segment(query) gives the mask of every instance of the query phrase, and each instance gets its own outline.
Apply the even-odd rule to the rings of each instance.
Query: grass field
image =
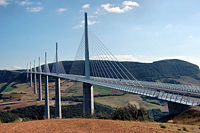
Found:
[[[108,96],[95,98],[95,102],[96,102],[107,105],[113,107],[122,107],[127,105],[128,103],[136,105],[138,107],[143,107],[149,109],[160,109],[163,107],[155,104],[152,104],[148,102],[143,101],[141,97],[139,96],[141,95],[130,94],[126,94],[122,96]]]
[[[64,93],[71,93],[71,96],[81,96],[83,95],[82,88],[82,83],[78,82],[74,82],[74,84],[65,90]],[[103,95],[116,93],[118,93],[111,90],[114,90],[106,87],[105,87],[94,85],[93,87],[94,91],[94,95]]]
[[[146,101],[143,100],[140,95],[130,94],[124,94],[126,95],[118,96],[111,96],[95,97],[95,102],[107,105],[113,107],[122,107],[127,105],[128,103],[136,105],[138,107],[143,107],[149,109],[161,109],[164,107],[157,104],[153,104],[155,103],[159,103],[158,100],[151,100],[147,99]],[[32,100],[38,98],[36,97],[39,97],[34,94],[33,93],[33,88],[30,87],[28,83],[20,84],[16,84],[14,88],[12,85],[16,83],[12,82],[4,91],[3,94],[20,93],[27,93],[20,98],[23,100]],[[61,81],[62,86],[61,87],[61,93],[62,97],[75,96],[81,96],[83,95],[82,90],[82,83],[78,82]],[[94,89],[94,95],[102,95],[119,94],[123,94],[124,92],[113,89],[111,89],[106,87],[96,86],[95,84]],[[55,91],[54,82],[50,82],[49,85],[50,98],[56,97],[55,96]],[[43,98],[44,96],[44,85],[43,87]]]
[[[187,125],[175,124],[163,123],[149,122],[127,121],[111,120],[89,119],[79,119],[75,118],[77,119],[59,119],[41,120],[24,122],[10,123],[6,123],[0,124],[0,133],[39,133],[43,132],[56,133],[70,133],[74,132],[79,133],[92,133],[90,132],[99,133],[117,133],[115,132],[122,133],[185,133],[183,132],[199,133],[200,131],[199,126],[195,125]]]
[[[17,88],[13,86],[13,82],[12,84],[9,84],[5,89],[3,92],[9,92]]]

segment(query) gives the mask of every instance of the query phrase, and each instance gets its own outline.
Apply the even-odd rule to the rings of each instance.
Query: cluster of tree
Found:
[[[19,119],[19,116],[13,113],[9,112],[0,111],[0,122],[4,123],[13,122]]]
[[[148,118],[150,120],[158,121],[168,115],[170,114],[167,112],[161,112],[161,110],[159,109],[151,109],[153,110],[148,110],[148,115],[149,113]]]
[[[15,119],[20,117],[20,118],[24,119],[37,120],[41,120],[45,118],[44,115],[44,105],[36,106],[35,104],[34,106],[24,107],[25,108],[20,108],[5,112],[1,112],[0,118],[1,122],[11,122],[15,120]],[[81,104],[71,105],[63,105],[62,108],[62,117],[65,118],[71,118],[80,117],[84,117],[82,112],[83,108],[81,107],[83,107],[82,102]],[[107,115],[112,113],[114,109],[108,106],[97,103],[95,103],[94,106],[95,112],[95,116],[103,117],[105,117],[99,114],[107,114]],[[55,107],[50,107],[50,110],[51,118],[54,118],[55,116]],[[9,119],[8,121],[4,119]],[[7,115],[2,115],[5,114]],[[89,116],[92,117],[94,116]]]
[[[112,113],[112,119],[115,120],[138,120],[143,121],[148,119],[148,114],[147,110],[146,110],[143,108],[136,109],[138,108],[134,105],[128,104],[127,106],[118,108]]]
[[[147,111],[147,110],[143,108],[139,108],[139,109],[134,105],[128,104],[127,106],[118,108],[115,109],[109,106],[104,105],[97,103],[94,104],[95,112],[92,116],[84,115],[83,116],[82,110],[83,105],[82,104],[62,106],[62,117],[65,118],[84,118],[82,117],[89,118],[105,119],[122,120],[141,120],[139,121],[147,120],[151,120],[158,119],[166,115],[166,113],[162,113],[159,109],[157,110],[153,110]],[[5,112],[0,112],[0,121],[4,123],[12,122],[17,120],[22,117],[23,121],[35,120],[41,120],[45,118],[44,115],[44,107],[43,105],[37,106],[33,105],[35,106],[23,107],[25,108],[20,108]],[[50,107],[51,118],[55,118],[55,107]]]
[[[175,84],[179,84],[181,83],[175,80],[165,79],[161,82],[166,83]]]

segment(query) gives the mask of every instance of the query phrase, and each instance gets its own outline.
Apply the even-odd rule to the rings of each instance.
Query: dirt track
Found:
[[[136,122],[122,121],[91,119],[62,119],[60,120],[56,119],[52,119],[50,120],[46,120],[34,121],[24,122],[12,123],[0,124],[0,133],[52,133],[69,133],[74,132],[83,133],[87,132],[102,133],[107,133],[105,132],[114,133],[118,132],[127,133],[129,132],[134,133],[164,133],[177,132],[177,125],[173,126],[167,125],[166,129],[160,128],[160,123],[146,122]]]

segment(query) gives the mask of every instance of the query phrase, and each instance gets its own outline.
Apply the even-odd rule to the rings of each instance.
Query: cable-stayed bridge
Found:
[[[73,61],[70,71],[66,72],[61,61],[58,61],[58,46],[56,42],[56,60],[53,64],[50,71],[49,65],[47,62],[47,55],[45,52],[45,63],[42,67],[40,64],[40,58],[39,60],[39,64],[36,68],[35,61],[34,62],[34,68],[32,68],[30,63],[30,69],[27,68],[27,78],[30,78],[30,85],[34,87],[34,93],[37,94],[37,76],[38,74],[39,88],[39,100],[42,101],[42,82],[41,77],[45,75],[45,115],[47,119],[50,118],[49,105],[49,101],[48,78],[50,76],[56,78],[55,83],[55,99],[56,113],[56,117],[60,118],[62,117],[61,110],[61,105],[60,82],[60,78],[75,81],[83,82],[83,113],[88,114],[94,114],[94,106],[93,89],[92,85],[97,85],[115,89],[125,91],[131,93],[143,95],[156,98],[162,100],[168,101],[169,109],[170,112],[181,110],[189,106],[196,106],[200,104],[200,87],[196,86],[177,84],[173,84],[156,82],[138,81],[121,62],[117,61],[117,59],[112,54],[94,34],[95,33],[88,34],[87,14],[85,12],[85,30],[80,43],[79,48],[76,54],[76,61]],[[96,49],[94,53],[91,49],[91,47]],[[33,79],[34,76],[34,83],[32,83]],[[96,44],[95,46],[90,44]]]

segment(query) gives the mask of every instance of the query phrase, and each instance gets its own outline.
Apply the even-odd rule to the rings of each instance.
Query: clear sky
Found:
[[[120,60],[129,60],[143,62],[150,62],[162,59],[169,59],[173,58],[182,59],[200,65],[200,1],[198,0],[125,0],[43,0],[0,0],[0,69],[13,69],[26,67],[27,62],[32,61],[40,56],[44,63],[44,51],[48,52],[48,61],[53,61],[55,58],[55,43],[58,42],[59,44],[61,60],[72,60],[76,53],[83,31],[82,24],[84,12],[88,12],[90,28],[101,40],[112,53]]]

